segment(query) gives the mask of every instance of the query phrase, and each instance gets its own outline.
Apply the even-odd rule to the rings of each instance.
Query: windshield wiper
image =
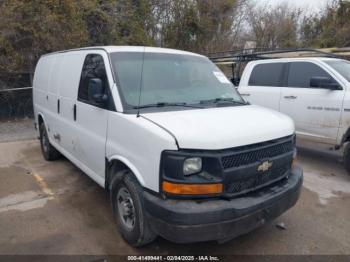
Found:
[[[169,107],[176,106],[181,107],[198,108],[203,108],[203,107],[192,105],[190,105],[186,103],[178,103],[162,102],[158,102],[158,103],[142,105],[138,106],[135,106],[132,108],[137,109],[149,108],[156,107]]]
[[[248,105],[248,103],[244,101],[239,101],[235,100],[232,98],[214,98],[216,99],[202,100],[201,99],[200,104],[215,103],[223,102],[227,102],[237,104],[244,105]]]

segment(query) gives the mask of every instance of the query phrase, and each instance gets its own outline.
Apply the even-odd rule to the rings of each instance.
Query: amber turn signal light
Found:
[[[223,185],[221,184],[180,184],[164,181],[162,184],[162,188],[164,192],[172,194],[185,195],[200,195],[213,194],[217,194],[222,193],[223,189]]]

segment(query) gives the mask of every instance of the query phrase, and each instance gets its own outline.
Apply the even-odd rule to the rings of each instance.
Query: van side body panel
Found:
[[[93,140],[86,133],[91,134],[95,123],[91,113],[80,110],[81,121],[88,122],[91,127],[87,126],[82,127],[77,121],[74,121],[74,108],[77,104],[77,97],[82,68],[86,54],[99,52],[106,53],[101,51],[88,50],[90,51],[79,51],[60,53],[50,55],[42,57],[39,61],[36,70],[33,87],[34,112],[37,122],[38,114],[42,114],[49,136],[50,143],[59,151],[100,185],[104,187],[105,151],[106,132],[108,111],[99,108],[98,111],[105,115],[104,122],[104,130],[98,134],[103,134],[103,139],[99,141],[99,146],[95,145]],[[80,139],[90,139],[90,146],[94,149],[93,152],[86,152],[81,145],[86,142]],[[95,162],[90,164],[85,161],[88,153],[96,155]],[[101,170],[96,170],[96,166],[99,166]],[[94,126],[100,128],[100,125]]]
[[[52,103],[49,95],[51,94],[52,98],[57,96],[57,92],[55,93],[49,89],[51,73],[53,69],[56,58],[54,57],[42,57],[38,62],[35,72],[33,82],[33,103],[34,109],[35,121],[38,125],[38,119],[39,113],[45,121],[47,129],[50,129],[50,125],[54,122],[54,117],[55,111],[54,104]],[[49,139],[50,141],[52,138],[52,134],[48,131]]]
[[[77,92],[79,83],[82,63],[83,59],[83,55],[79,52],[80,53],[67,53],[61,55],[62,62],[60,64],[60,69],[57,75],[57,78],[51,83],[54,85],[58,85],[59,94],[60,112],[56,114],[57,116],[57,120],[59,124],[54,131],[56,136],[59,135],[61,139],[56,139],[55,141],[58,145],[57,149],[63,148],[72,155],[76,157],[73,150],[74,146],[74,138],[75,124],[73,120],[73,107],[76,101]]]
[[[108,161],[115,159],[121,160],[125,164],[132,170],[142,186],[156,192],[159,192],[159,183],[160,157],[163,150],[178,150],[175,140],[169,133],[150,121],[142,117],[138,117],[135,115],[124,114],[116,112],[110,112],[108,124],[108,138],[106,148],[106,154]]]

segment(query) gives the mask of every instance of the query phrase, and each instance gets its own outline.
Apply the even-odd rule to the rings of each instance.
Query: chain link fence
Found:
[[[9,74],[11,73],[1,74],[0,72],[0,120],[11,120],[18,119],[26,117],[33,117],[32,86],[32,73],[27,73]]]

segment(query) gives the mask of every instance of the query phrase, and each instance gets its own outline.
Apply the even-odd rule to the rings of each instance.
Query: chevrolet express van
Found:
[[[248,64],[243,73],[238,89],[242,96],[244,96],[250,103],[270,108],[281,112],[289,116],[294,120],[299,143],[305,146],[321,149],[337,150],[343,157],[343,162],[346,169],[350,174],[350,100],[349,96],[350,92],[350,62],[342,59],[322,57],[304,57],[302,58],[284,58],[253,61]]]
[[[301,189],[303,177],[301,168],[295,165],[295,133],[293,121],[288,117],[277,112],[246,103],[222,72],[207,58],[201,55],[177,50],[147,47],[117,46],[105,46],[63,51],[42,56],[37,65],[34,78],[33,90],[35,121],[39,131],[43,156],[47,160],[55,160],[61,153],[101,186],[108,190],[116,223],[124,239],[133,246],[141,246],[150,242],[158,235],[175,242],[183,243],[214,240],[225,241],[250,231],[277,217],[296,203]]]

